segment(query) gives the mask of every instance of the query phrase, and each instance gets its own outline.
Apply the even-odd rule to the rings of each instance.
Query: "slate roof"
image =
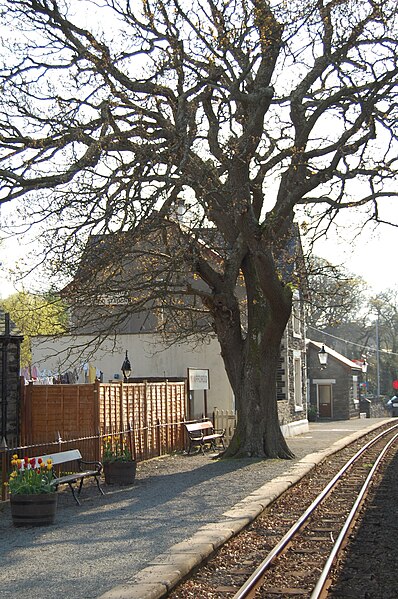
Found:
[[[341,354],[337,352],[333,349],[322,343],[307,339],[306,341],[306,345],[312,344],[316,348],[320,351],[323,346],[327,354],[337,360],[341,363],[353,369],[361,371],[361,366],[358,365],[358,363],[352,361]]]

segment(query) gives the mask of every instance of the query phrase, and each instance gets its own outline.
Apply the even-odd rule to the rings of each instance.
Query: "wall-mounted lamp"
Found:
[[[128,381],[128,379],[131,373],[131,366],[130,362],[128,358],[128,353],[126,349],[126,355],[121,368],[124,378],[124,382],[127,383]]]
[[[324,345],[322,345],[322,347],[318,354],[319,361],[322,367],[326,367],[328,358],[328,355],[324,347]]]

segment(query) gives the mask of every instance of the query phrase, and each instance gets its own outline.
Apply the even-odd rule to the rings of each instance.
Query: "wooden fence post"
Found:
[[[22,375],[19,378],[19,398],[18,413],[17,417],[18,419],[17,432],[17,436],[16,445],[23,445],[23,431],[24,425],[23,421],[25,412],[25,379]]]
[[[94,429],[98,436],[98,440],[95,444],[94,451],[94,460],[100,461],[101,457],[101,451],[100,422],[100,405],[101,395],[100,382],[97,378],[93,385],[93,399],[94,421]]]
[[[134,435],[133,423],[129,421],[128,429],[127,434],[128,432],[128,438],[129,450],[131,455],[134,460],[136,460],[135,440]]]
[[[148,384],[146,379],[144,382],[144,401],[143,422],[144,444],[144,459],[147,459],[149,454],[148,447]],[[152,417],[151,421],[152,423]],[[151,415],[152,416],[152,412]]]
[[[99,428],[97,430],[97,441],[95,441],[95,453],[94,460],[103,462],[102,461],[102,445],[101,432]]]
[[[56,443],[58,443],[58,452],[61,452],[62,450],[62,440],[61,436],[60,431],[57,431],[57,438]],[[56,465],[55,470],[57,474],[57,476],[60,476],[61,470],[61,465]]]
[[[127,386],[122,384],[121,389],[121,391],[119,399],[119,419],[118,430],[124,432],[125,430],[124,409],[123,411],[124,401],[124,393],[128,394],[128,388]],[[121,432],[121,433],[119,437],[120,447],[123,448],[125,437],[124,433]]]
[[[24,414],[23,423],[24,433],[22,441],[23,445],[30,445],[32,442],[32,403],[33,383],[31,380],[24,390]]]
[[[161,439],[161,423],[159,418],[157,418],[156,427],[156,441],[158,448],[158,456],[161,456],[162,454]]]

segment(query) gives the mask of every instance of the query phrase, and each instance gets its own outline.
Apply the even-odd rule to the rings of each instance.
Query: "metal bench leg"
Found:
[[[75,490],[71,482],[68,483],[68,484],[72,492],[72,494],[77,504],[80,506],[81,504],[79,500],[76,496]]]
[[[80,482],[78,489],[78,494],[80,495],[84,480],[84,478],[82,478],[81,477]]]
[[[103,490],[100,485],[99,476],[95,476],[95,480],[98,488],[99,490],[102,495],[106,495],[105,494]]]

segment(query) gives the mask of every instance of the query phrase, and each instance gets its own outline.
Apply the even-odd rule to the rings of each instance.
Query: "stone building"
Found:
[[[12,446],[16,444],[18,437],[19,429],[20,369],[20,349],[23,337],[15,325],[10,319],[9,314],[0,310],[0,417],[0,443]]]
[[[360,411],[360,384],[362,380],[362,369],[358,362],[354,362],[324,344],[307,339],[307,371],[309,390],[309,406],[316,412],[319,419],[332,420],[345,420],[359,417]],[[326,365],[321,365],[318,356],[323,347],[327,356],[327,361]]]

